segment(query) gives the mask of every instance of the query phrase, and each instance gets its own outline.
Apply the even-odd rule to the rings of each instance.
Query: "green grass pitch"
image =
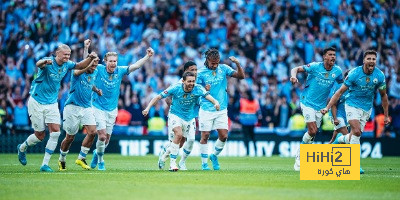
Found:
[[[166,170],[160,171],[157,167],[157,156],[134,157],[127,157],[114,154],[106,154],[105,158],[107,171],[102,172],[95,170],[85,171],[73,163],[78,155],[70,153],[67,159],[67,172],[56,172],[58,155],[53,155],[50,164],[55,173],[40,173],[39,168],[44,154],[27,154],[28,164],[24,166],[20,165],[16,154],[0,154],[0,200],[7,199],[22,199],[26,200],[35,199],[46,200],[80,199],[84,200],[99,199],[172,199],[176,200],[183,199],[241,199],[324,199],[400,199],[400,157],[385,157],[381,159],[362,159],[361,163],[367,174],[361,175],[361,181],[299,181],[299,172],[293,171],[294,158],[283,158],[276,156],[270,158],[230,157],[220,157],[221,171],[200,171],[200,157],[189,157],[187,161],[188,171],[170,172]],[[89,154],[88,159],[92,159]]]

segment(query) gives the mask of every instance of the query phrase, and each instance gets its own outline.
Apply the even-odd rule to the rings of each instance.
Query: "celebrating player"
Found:
[[[153,56],[154,52],[152,48],[148,48],[146,51],[146,56],[142,58],[135,63],[129,66],[117,66],[117,60],[118,56],[116,52],[108,52],[104,57],[104,61],[106,62],[106,66],[99,64],[97,67],[98,73],[95,82],[96,87],[102,90],[102,96],[95,95],[93,102],[98,134],[98,139],[96,145],[96,149],[93,153],[93,157],[91,163],[91,168],[95,168],[98,163],[98,170],[105,170],[105,166],[103,158],[104,152],[109,142],[115,122],[118,110],[118,101],[121,83],[123,76],[128,74],[140,68],[149,58]]]
[[[304,135],[302,140],[302,144],[312,144],[321,124],[322,116],[320,109],[324,108],[330,92],[335,82],[341,84],[343,81],[341,68],[335,64],[336,55],[335,54],[336,49],[332,47],[323,50],[323,62],[315,62],[302,66],[296,67],[291,70],[291,76],[290,81],[294,84],[298,82],[297,73],[302,72],[308,72],[305,88],[301,96],[301,104],[300,104],[308,130]],[[296,171],[300,171],[300,146],[296,155],[294,167]]]
[[[179,148],[183,148],[183,154],[178,164],[179,170],[187,170],[186,163],[185,163],[193,148],[195,138],[186,138],[184,135],[179,146]],[[160,150],[158,163],[159,169],[163,169],[165,164],[165,162],[170,153],[168,150],[169,148],[169,144],[171,143],[169,143],[166,145]],[[184,64],[184,73],[187,72],[192,72],[197,78],[197,66],[193,61],[189,61]],[[195,114],[195,118],[198,117],[199,106],[199,102],[195,107],[194,114]],[[165,99],[165,100],[169,107],[171,104],[171,96],[170,96]],[[182,79],[181,79],[178,84],[182,84]]]
[[[365,125],[371,114],[375,91],[378,89],[382,99],[382,104],[384,112],[384,122],[387,126],[390,122],[388,110],[388,97],[386,91],[386,86],[385,77],[382,71],[376,67],[376,59],[377,55],[376,51],[368,50],[364,52],[363,65],[355,68],[349,72],[349,74],[341,88],[336,92],[325,108],[321,109],[321,113],[325,114],[338,100],[348,88],[351,91],[346,100],[345,107],[347,119],[351,129],[350,134],[341,136],[340,135],[337,139],[339,143],[354,144],[360,144],[360,138],[365,126]],[[362,175],[365,171],[360,168],[360,172]]]
[[[170,152],[170,171],[177,171],[176,159],[179,151],[179,145],[183,137],[194,141],[196,128],[195,117],[195,108],[199,98],[203,97],[212,103],[215,109],[219,111],[220,107],[218,101],[213,98],[201,85],[195,84],[196,78],[195,74],[191,72],[185,72],[183,75],[183,83],[173,85],[152,99],[149,104],[143,112],[144,117],[148,114],[150,108],[158,102],[159,100],[168,96],[172,96],[172,103],[168,117],[169,139],[171,141],[168,152]]]
[[[60,132],[60,114],[57,101],[58,94],[62,80],[69,70],[76,68],[77,69],[82,69],[89,65],[92,60],[97,58],[96,52],[91,53],[88,58],[78,63],[75,63],[69,60],[71,53],[71,48],[63,43],[56,48],[56,56],[46,57],[38,61],[36,65],[39,69],[38,74],[32,84],[30,92],[30,97],[28,101],[28,111],[32,124],[34,130],[34,134],[31,134],[23,143],[18,145],[18,157],[21,164],[26,165],[27,164],[26,155],[27,146],[33,146],[44,139],[45,135],[45,125],[49,127],[50,136],[45,149],[45,155],[39,171],[50,172],[54,171],[47,165],[57,145]]]
[[[62,142],[60,147],[59,168],[60,172],[66,170],[66,157],[75,136],[79,129],[79,125],[83,124],[87,131],[87,134],[82,143],[81,150],[75,163],[79,165],[84,169],[90,169],[86,162],[86,156],[92,145],[96,132],[96,124],[92,106],[92,91],[95,91],[100,97],[102,92],[93,85],[96,78],[97,72],[96,68],[98,64],[99,59],[94,59],[84,70],[72,70],[71,86],[64,110],[63,119],[63,128],[66,132],[66,136]],[[85,46],[89,45],[87,40],[85,40]]]
[[[220,60],[220,56],[217,49],[212,48],[206,51],[205,55],[206,55],[205,67],[199,69],[197,80],[198,83],[206,88],[206,90],[210,92],[210,95],[220,102],[221,106],[220,110],[216,110],[212,104],[203,98],[200,99],[199,122],[199,130],[201,131],[200,150],[203,170],[210,170],[207,163],[208,157],[208,141],[211,130],[218,130],[218,138],[215,144],[214,150],[210,157],[214,170],[219,170],[220,166],[217,157],[223,149],[228,136],[228,124],[227,107],[228,103],[227,84],[227,75],[238,79],[242,79],[245,77],[244,72],[238,60],[232,56],[229,59],[237,65],[237,71],[234,70],[226,64],[219,64]]]

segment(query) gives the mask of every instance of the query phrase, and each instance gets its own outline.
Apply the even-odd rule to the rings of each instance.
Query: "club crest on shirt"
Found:
[[[325,78],[328,78],[329,77],[329,73],[327,73],[329,72],[325,73]]]
[[[334,74],[332,74],[332,78],[335,78],[337,76]]]
[[[373,83],[375,83],[375,85],[378,81],[376,77],[374,80],[373,78]]]
[[[366,82],[369,83],[370,81],[370,77],[366,77]]]

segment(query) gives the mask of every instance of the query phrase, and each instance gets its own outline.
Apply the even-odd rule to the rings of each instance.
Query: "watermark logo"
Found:
[[[360,180],[360,145],[354,144],[339,144],[335,145],[319,144],[301,144],[300,149],[300,180]]]

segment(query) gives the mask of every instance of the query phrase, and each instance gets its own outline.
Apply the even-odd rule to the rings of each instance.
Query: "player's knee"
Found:
[[[75,136],[73,135],[69,135],[67,133],[65,140],[67,140],[65,141],[69,143],[73,142]]]
[[[96,128],[88,128],[87,131],[88,135],[93,135],[93,136],[97,133]]]
[[[176,132],[174,137],[179,141],[181,141],[183,137],[182,133]]]
[[[49,130],[51,132],[60,132],[60,125],[58,124],[48,124]]]
[[[313,137],[316,135],[318,130],[316,126],[311,126],[309,127],[308,128],[308,134]]]
[[[210,135],[210,133],[208,132],[202,132],[201,137],[202,140],[208,140]]]

